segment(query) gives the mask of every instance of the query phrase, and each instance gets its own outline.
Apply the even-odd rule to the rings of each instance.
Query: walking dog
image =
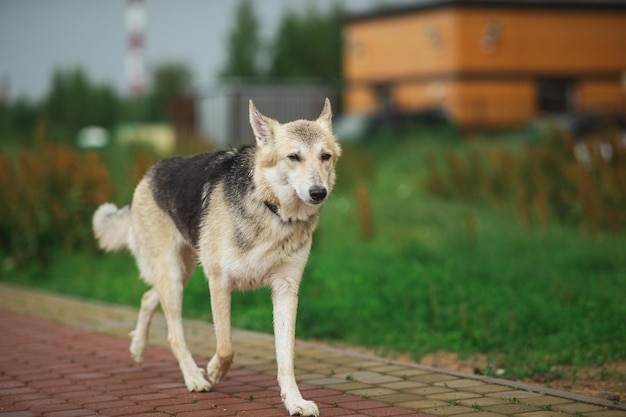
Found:
[[[273,312],[278,381],[284,406],[291,415],[318,416],[319,412],[314,402],[303,399],[296,383],[294,372],[295,326],[299,284],[309,253],[321,206],[327,199],[335,183],[335,165],[341,151],[332,132],[331,102],[327,99],[317,120],[298,120],[282,124],[260,113],[250,100],[248,117],[257,143],[234,150],[165,159],[151,168],[136,187],[131,204],[120,209],[111,203],[102,204],[94,214],[93,228],[100,247],[108,251],[129,248],[136,260],[143,280],[153,287],[143,295],[136,328],[131,332],[130,354],[138,364],[143,360],[152,315],[160,302],[167,321],[169,342],[190,391],[208,391],[224,377],[232,363],[234,354],[230,331],[231,291],[269,286],[272,291]],[[216,332],[216,351],[205,371],[197,366],[186,344],[181,318],[183,291],[198,261],[202,266],[209,284],[212,314]]]

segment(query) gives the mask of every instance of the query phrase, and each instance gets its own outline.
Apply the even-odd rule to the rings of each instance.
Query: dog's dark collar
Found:
[[[278,207],[268,201],[264,201],[265,206],[274,214],[280,218],[280,216],[278,212]]]
[[[299,222],[300,220],[296,219],[294,223],[291,217],[287,220],[284,220],[278,211],[278,207],[272,203],[268,201],[264,201],[264,205],[274,214],[284,223],[286,223],[290,224]]]

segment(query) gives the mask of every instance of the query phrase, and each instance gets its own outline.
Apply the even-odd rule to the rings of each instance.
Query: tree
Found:
[[[164,63],[157,66],[154,71],[153,79],[153,83],[149,98],[150,118],[154,120],[162,121],[167,120],[169,107],[174,99],[189,93],[193,83],[193,75],[191,70],[185,63],[172,61]]]
[[[44,101],[45,112],[54,134],[63,137],[67,140],[71,140],[79,129],[87,125],[96,124],[110,129],[114,127],[117,122],[118,97],[113,88],[105,84],[99,85],[93,83],[81,68],[66,69],[56,70],[52,77],[50,90]]]
[[[0,133],[5,138],[16,140],[21,140],[31,134],[34,127],[39,116],[41,105],[24,97],[20,97],[12,102],[0,102]]]
[[[220,71],[219,78],[236,77],[257,77],[261,75],[258,66],[258,59],[262,44],[259,37],[259,22],[254,10],[253,4],[251,0],[239,0],[235,15],[235,20],[228,38],[228,56],[224,68]]]
[[[326,12],[321,11],[312,4],[309,4],[302,14],[297,14],[292,9],[285,12],[273,43],[269,76],[274,77],[291,77],[337,79],[341,79],[341,51],[342,47],[341,36],[341,23],[344,12],[342,5],[336,4]]]

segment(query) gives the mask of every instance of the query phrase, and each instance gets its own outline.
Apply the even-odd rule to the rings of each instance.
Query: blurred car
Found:
[[[601,155],[602,159],[608,162],[612,160],[615,153],[615,146],[626,148],[626,117],[620,114],[610,113],[576,112],[553,115],[534,121],[529,128],[529,137],[532,142],[540,142],[545,138],[549,130],[555,127],[564,132],[572,142],[574,155],[582,164],[590,166],[593,152],[597,152]]]
[[[529,126],[529,134],[539,139],[551,128],[555,126],[570,136],[571,139],[575,142],[583,141],[597,134],[605,133],[611,131],[620,131],[622,135],[626,140],[626,118],[624,115],[609,113],[577,112],[572,113],[563,113],[551,115],[533,121]]]
[[[110,136],[108,130],[102,127],[98,126],[86,126],[80,130],[77,136],[77,145],[81,148],[103,148],[109,145],[110,141]]]
[[[449,124],[451,123],[447,113],[442,109],[436,108],[413,112],[387,111],[370,113],[352,114],[348,114],[337,117],[333,123],[334,130],[339,141],[348,143],[362,141],[370,137],[382,134],[397,135],[401,135],[411,130],[424,125],[433,126]]]

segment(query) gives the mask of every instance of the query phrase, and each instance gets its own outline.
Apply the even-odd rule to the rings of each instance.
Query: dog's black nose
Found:
[[[310,196],[314,202],[321,202],[326,196],[327,195],[327,191],[325,187],[319,186],[315,185],[317,186],[312,186],[309,191]]]

